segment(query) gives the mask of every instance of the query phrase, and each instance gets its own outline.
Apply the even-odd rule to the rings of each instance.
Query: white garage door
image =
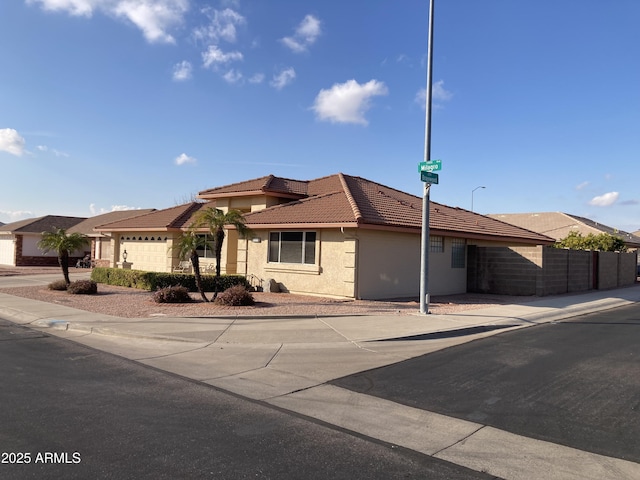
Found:
[[[0,237],[0,265],[9,265],[14,266],[15,262],[15,256],[14,251],[15,245],[13,236],[7,236],[7,238]]]

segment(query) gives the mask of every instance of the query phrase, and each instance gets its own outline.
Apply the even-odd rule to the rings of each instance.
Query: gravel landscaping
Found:
[[[21,297],[63,305],[87,311],[129,318],[145,318],[155,316],[184,317],[231,316],[267,316],[354,315],[362,314],[373,315],[396,315],[419,314],[419,304],[417,300],[372,301],[340,299],[282,293],[253,292],[256,305],[248,307],[227,307],[203,302],[198,293],[191,294],[193,302],[186,304],[158,304],[153,301],[151,292],[128,288],[99,284],[97,295],[73,295],[66,292],[52,291],[43,286],[0,288],[0,292]],[[433,296],[430,303],[430,313],[435,314],[447,314],[499,305],[525,303],[537,297],[518,297],[497,295],[459,294],[461,295]],[[19,267],[15,268],[3,267],[0,271],[0,276],[44,274],[61,273],[59,268],[49,267]],[[69,269],[74,274],[75,269]]]

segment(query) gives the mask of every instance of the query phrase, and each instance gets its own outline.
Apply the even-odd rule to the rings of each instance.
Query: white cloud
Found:
[[[174,65],[172,77],[174,81],[184,81],[188,80],[192,78],[192,66],[190,62],[186,61],[182,61]]]
[[[232,69],[223,74],[222,76],[224,80],[231,84],[233,84],[238,83],[242,81],[243,77],[242,73],[234,69]]]
[[[168,32],[173,28],[181,24],[185,15],[189,8],[189,0],[26,0],[30,4],[40,4],[45,11],[64,11],[75,16],[91,17],[94,12],[99,11],[109,16],[123,19],[133,24],[140,29],[149,43],[175,43],[175,38]]]
[[[175,158],[174,163],[179,166],[186,164],[194,164],[198,161],[194,158],[189,156],[184,153],[182,153],[182,154]]]
[[[25,152],[25,141],[23,137],[14,129],[8,128],[0,129],[0,151],[5,151],[13,155],[18,156],[22,156]]]
[[[125,205],[112,205],[110,209],[102,208],[97,209],[95,203],[91,203],[89,206],[89,211],[92,216],[108,213],[116,211],[141,210],[141,207],[133,207]]]
[[[221,49],[214,45],[208,47],[207,51],[202,53],[203,65],[207,68],[211,67],[215,68],[217,65],[224,64],[235,61],[239,61],[243,60],[243,56],[241,52],[236,51],[225,53]]]
[[[217,10],[210,7],[206,7],[201,11],[209,17],[210,21],[209,25],[202,27],[196,28],[193,33],[194,37],[199,40],[216,43],[221,40],[232,43],[236,41],[237,37],[237,27],[246,23],[246,19],[239,13],[229,8],[222,10]]]
[[[584,181],[575,187],[577,191],[578,190],[581,190],[587,187],[590,183],[589,181]]]
[[[257,73],[253,75],[248,79],[249,83],[255,84],[259,84],[263,82],[265,78],[265,75],[262,73]]]
[[[385,84],[376,80],[371,80],[364,84],[359,84],[353,79],[341,84],[335,84],[328,90],[321,90],[317,96],[312,108],[320,120],[326,120],[336,123],[352,123],[366,125],[369,123],[364,116],[371,106],[371,97],[389,94]]]
[[[39,151],[46,152],[50,152],[57,157],[69,157],[69,154],[65,152],[60,151],[56,149],[49,148],[48,146],[44,145],[39,145],[36,147]]]
[[[279,90],[283,88],[293,82],[296,76],[295,70],[291,67],[284,69],[279,73],[274,76],[270,83],[271,86]]]
[[[444,81],[440,80],[432,84],[432,104],[439,104],[448,101],[453,97],[453,93],[452,93],[444,88]],[[415,97],[415,101],[424,108],[426,107],[426,88],[421,88],[417,93]]]
[[[26,0],[26,4],[41,4],[43,9],[47,11],[66,11],[72,15],[77,16],[85,16],[89,17],[92,16],[94,4],[99,3],[94,0]]]
[[[306,15],[305,17],[296,29],[294,35],[290,37],[285,37],[281,39],[282,43],[294,52],[299,53],[304,52],[313,44],[314,44],[321,33],[321,23],[319,19],[312,15]]]
[[[599,196],[595,197],[589,201],[589,205],[595,206],[599,206],[604,207],[613,205],[617,201],[619,197],[619,192],[610,192]]]
[[[7,223],[11,223],[16,221],[33,217],[34,213],[30,211],[6,211],[0,210],[0,216],[3,222]]]

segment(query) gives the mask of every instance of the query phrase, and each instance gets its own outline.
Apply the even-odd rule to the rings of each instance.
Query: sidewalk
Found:
[[[453,315],[410,315],[275,317],[140,318],[127,319],[86,312],[60,305],[0,294],[0,316],[14,322],[218,387],[242,396],[275,405],[398,445],[465,464],[455,451],[460,441],[481,430],[487,435],[488,427],[406,407],[326,385],[328,381],[366,370],[384,366],[503,331],[531,326],[630,304],[640,300],[640,284],[632,287],[567,296],[542,298],[530,303],[467,311]],[[479,442],[477,455],[493,459],[516,447],[530,451],[531,458],[525,468],[514,464],[499,468],[501,478],[555,478],[548,471],[556,468],[555,462],[562,462],[562,478],[640,478],[640,465],[534,440],[493,429],[489,441]],[[416,429],[417,423],[429,427]]]

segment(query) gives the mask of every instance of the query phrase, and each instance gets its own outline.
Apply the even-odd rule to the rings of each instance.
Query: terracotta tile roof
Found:
[[[41,233],[45,231],[50,231],[56,228],[62,228],[66,230],[86,219],[86,217],[72,217],[64,216],[49,215],[40,217],[17,221],[1,226],[0,227],[0,232],[13,233]]]
[[[250,213],[245,215],[246,224],[254,228],[265,228],[277,226],[323,226],[336,225],[409,230],[419,232],[422,224],[422,198],[358,177],[340,174],[309,181],[309,194],[314,196]],[[554,243],[552,238],[465,210],[431,202],[430,213],[430,227],[435,234],[448,235],[472,236],[477,238],[496,239],[507,237],[517,241],[545,244]]]
[[[159,231],[178,230],[188,225],[193,214],[206,206],[211,206],[211,203],[190,202],[186,204],[176,206],[161,210],[155,210],[149,213],[101,225],[96,228],[97,231]]]
[[[259,225],[305,225],[309,226],[316,225],[357,224],[357,219],[346,196],[343,192],[333,192],[271,207],[266,209],[245,214],[244,218],[247,225],[253,228]]]
[[[384,229],[420,233],[422,222],[422,199],[418,197],[363,178],[340,173],[308,181],[287,179],[271,175],[200,192],[200,196],[211,198],[240,195],[272,195],[292,199],[292,201],[254,212],[245,214],[245,222],[252,228],[324,228],[337,226]],[[513,241],[537,244],[553,244],[552,238],[462,209],[431,202],[430,217],[430,227],[434,234],[498,240],[508,238]],[[191,203],[100,226],[99,231],[131,231],[180,229],[187,226],[193,214],[201,208],[215,204]]]
[[[198,198],[210,199],[242,194],[266,194],[271,193],[302,198],[307,195],[307,188],[308,182],[267,175],[263,177],[205,190],[198,193]]]
[[[69,233],[77,232],[86,235],[96,235],[94,228],[101,225],[115,222],[146,214],[155,211],[155,209],[139,209],[135,210],[129,210],[115,211],[91,217],[75,225],[68,230]]]
[[[489,217],[507,222],[517,226],[531,230],[551,237],[556,240],[560,240],[566,237],[570,232],[575,231],[580,233],[585,236],[589,234],[597,235],[603,233],[614,235],[621,237],[629,247],[635,248],[640,247],[640,238],[632,234],[599,223],[584,217],[558,212],[543,212],[539,213],[497,214],[488,215]]]

